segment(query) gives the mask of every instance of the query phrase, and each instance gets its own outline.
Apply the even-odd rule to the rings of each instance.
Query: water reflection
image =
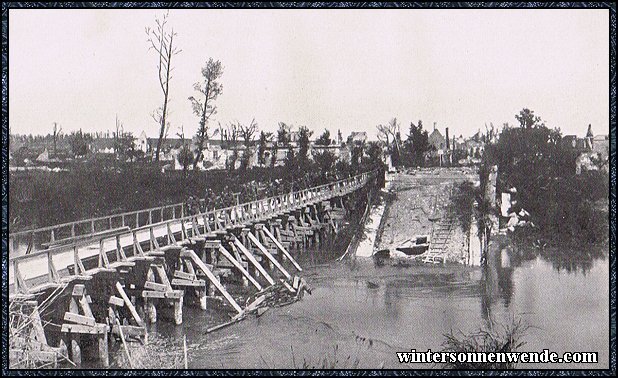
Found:
[[[607,251],[607,247],[601,246],[550,248],[532,244],[515,243],[507,237],[497,237],[492,241],[485,265],[482,269],[480,307],[485,326],[489,327],[496,323],[507,323],[514,317],[523,318],[533,329],[528,336],[528,343],[525,350],[541,350],[546,347],[559,352],[573,350],[599,351],[600,362],[606,366],[608,355],[608,322],[609,318],[608,299],[609,295]],[[600,368],[599,364],[589,367]]]
[[[374,368],[381,366],[398,369],[395,352],[413,348],[418,350],[439,349],[445,334],[451,331],[473,332],[490,323],[504,323],[516,315],[522,315],[526,323],[534,327],[525,338],[527,345],[521,350],[534,351],[548,348],[558,352],[571,351],[599,351],[601,364],[587,367],[601,368],[608,364],[608,264],[606,260],[576,261],[569,265],[555,265],[557,253],[548,251],[546,256],[538,252],[526,254],[506,240],[495,239],[485,267],[426,265],[403,267],[389,265],[377,266],[369,258],[334,263],[337,254],[304,252],[302,256],[303,274],[314,289],[313,294],[290,306],[271,309],[259,319],[251,318],[214,334],[204,335],[206,313],[187,310],[184,324],[180,327],[159,323],[156,330],[178,340],[180,328],[190,342],[208,347],[192,354],[194,367],[257,368],[292,368],[291,346],[297,358],[316,359],[337,345],[341,356],[361,356],[361,367]],[[359,350],[358,338],[371,341]],[[256,345],[260,346],[256,355]]]

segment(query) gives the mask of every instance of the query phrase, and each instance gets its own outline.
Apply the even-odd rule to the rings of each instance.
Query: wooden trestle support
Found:
[[[336,235],[346,214],[344,196],[367,182],[356,180],[340,188],[335,185],[328,191],[283,196],[233,208],[198,214],[129,229],[125,226],[117,231],[110,230],[101,235],[64,243],[54,240],[54,247],[11,259],[12,286],[11,301],[28,303],[33,309],[28,316],[33,318],[32,339],[38,343],[35,352],[57,365],[59,356],[65,356],[77,366],[81,366],[83,357],[98,360],[101,367],[109,366],[109,340],[147,340],[147,324],[163,319],[179,324],[183,322],[183,306],[191,304],[207,311],[210,298],[216,298],[235,311],[234,319],[243,318],[247,310],[227,291],[228,285],[237,283],[254,294],[280,282],[292,293],[299,289],[299,274],[303,270],[290,251],[302,254],[306,248],[322,246]],[[39,279],[25,278],[20,267],[37,259],[47,262],[46,282],[41,284]],[[38,313],[39,303],[54,307],[51,315]],[[45,321],[61,325],[57,331],[54,327],[42,328]],[[17,360],[20,352],[15,348],[9,352]],[[63,266],[67,260],[67,250],[72,263]],[[23,340],[10,344],[20,346]]]

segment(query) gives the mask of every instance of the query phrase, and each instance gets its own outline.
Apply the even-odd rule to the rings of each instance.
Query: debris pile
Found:
[[[43,324],[40,317],[40,312],[46,309],[48,305],[47,301],[39,305],[36,301],[30,300],[15,300],[10,302],[9,307],[9,368],[31,369],[51,367],[56,368],[59,362],[65,361],[72,364],[67,358],[67,347],[62,342],[60,347],[55,348],[48,345],[45,334]]]
[[[530,220],[530,214],[519,205],[517,198],[517,191],[514,187],[505,192],[502,193],[499,201],[500,207],[500,228],[504,233],[506,230],[513,232],[517,228],[527,226],[535,227],[534,223]]]
[[[288,305],[298,301],[302,299],[305,292],[311,294],[312,290],[304,278],[295,276],[292,285],[282,279],[274,284],[248,297],[246,303],[245,309],[242,313],[235,316],[229,321],[210,328],[205,332],[207,334],[223,328],[245,319],[250,313],[260,317],[272,307],[280,307]]]

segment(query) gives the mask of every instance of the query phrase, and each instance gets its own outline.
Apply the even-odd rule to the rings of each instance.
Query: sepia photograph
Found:
[[[616,9],[613,3],[555,3],[545,8],[526,3],[453,3],[454,8],[440,8],[434,3],[172,3],[76,3],[2,3],[2,162],[3,375],[54,375],[78,371],[122,375],[163,374],[290,374],[373,375],[445,372],[461,374],[519,370],[541,375],[586,373],[600,375],[616,374],[615,155],[615,85]]]

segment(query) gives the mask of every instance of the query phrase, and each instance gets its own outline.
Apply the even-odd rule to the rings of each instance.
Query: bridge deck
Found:
[[[41,288],[59,278],[52,277],[51,270],[61,278],[70,277],[69,266],[78,266],[83,260],[95,258],[102,253],[108,254],[118,250],[118,246],[124,251],[139,244],[150,244],[148,251],[144,251],[146,255],[155,252],[156,241],[166,237],[170,240],[180,235],[183,240],[190,236],[194,238],[208,234],[213,236],[217,233],[225,232],[277,217],[317,203],[348,194],[364,186],[372,176],[371,172],[337,182],[231,207],[183,217],[176,217],[133,228],[125,226],[116,232],[103,232],[99,231],[73,238],[70,242],[56,243],[55,247],[28,253],[17,250],[9,250],[9,292],[11,297],[17,293],[18,280],[22,280],[27,286],[42,285],[36,287]],[[27,235],[50,234],[53,243],[55,230],[59,228],[72,227],[70,223],[31,231],[9,234],[9,240]],[[91,219],[72,223],[78,224],[91,222]],[[110,220],[108,231],[113,231],[113,224]],[[123,214],[130,217],[141,212]],[[97,219],[113,219],[113,215],[106,218]],[[150,209],[145,211],[163,211]],[[154,220],[151,214],[148,220]],[[14,274],[17,268],[19,275]],[[135,253],[129,256],[134,257]]]

